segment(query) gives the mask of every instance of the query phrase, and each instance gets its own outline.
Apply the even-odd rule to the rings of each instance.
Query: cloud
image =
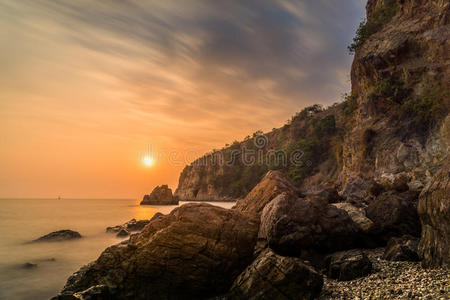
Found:
[[[107,0],[103,1],[71,0],[5,0],[0,3],[0,42],[2,49],[0,56],[0,83],[4,87],[0,93],[0,116],[15,118],[17,124],[27,124],[30,133],[38,127],[26,118],[62,124],[57,130],[71,131],[73,127],[86,129],[80,134],[122,137],[137,144],[139,140],[150,140],[177,147],[191,147],[197,145],[204,150],[241,138],[259,129],[267,130],[279,126],[302,107],[316,103],[330,104],[339,100],[341,94],[350,90],[348,78],[351,59],[346,49],[363,14],[365,0],[330,1],[326,0],[230,0],[222,1],[200,0]],[[13,135],[2,128],[0,133]]]

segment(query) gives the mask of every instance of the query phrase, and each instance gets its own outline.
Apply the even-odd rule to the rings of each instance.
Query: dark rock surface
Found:
[[[423,260],[424,266],[437,266],[450,267],[450,163],[447,159],[447,164],[442,167],[434,176],[430,182],[421,193],[418,209],[422,226],[422,230],[419,248],[419,253]]]
[[[352,280],[361,277],[365,276],[371,273],[372,269],[372,264],[371,262],[364,252],[358,249],[354,249],[352,250],[335,253],[326,257],[325,261],[326,273],[329,278],[336,279],[340,281]]]
[[[418,250],[418,239],[411,236],[406,235],[398,238],[394,237],[390,239],[386,247],[382,258],[391,261],[419,261],[419,257],[417,252]]]
[[[142,200],[140,204],[143,205],[178,205],[179,201],[178,198],[173,196],[172,191],[168,186],[169,185],[162,185],[154,188],[150,195],[145,195]]]
[[[152,221],[155,216],[157,217],[162,214],[157,212],[151,220],[140,220],[132,219],[129,221],[121,225],[118,225],[106,228],[106,232],[117,233],[118,233],[123,230],[130,232],[137,232],[142,230],[146,225]]]
[[[376,234],[382,238],[386,242],[392,237],[408,234],[414,236],[420,236],[420,221],[417,212],[417,206],[418,196],[417,192],[410,192],[410,191],[401,193],[390,191],[381,194],[368,205],[367,212],[367,217],[374,222]]]
[[[298,256],[302,250],[313,250],[322,253],[329,253],[354,247],[359,230],[357,226],[345,211],[323,202],[309,199],[296,197],[289,194],[283,193],[270,202],[264,209],[261,219],[261,224],[259,233],[259,237],[267,240],[269,246],[279,254],[286,255]]]
[[[267,249],[258,256],[251,265],[246,268],[237,278],[233,284],[229,294],[229,299],[315,299],[320,293],[323,283],[322,275],[315,271],[312,267],[307,265],[298,258],[279,256],[269,249]]]
[[[237,201],[234,209],[242,212],[248,214],[261,215],[262,211],[267,204],[283,192],[294,196],[298,196],[301,194],[298,188],[294,186],[290,179],[284,174],[279,171],[269,171],[261,181],[261,182],[257,184],[245,198]]]
[[[70,230],[60,230],[48,234],[41,237],[33,241],[34,242],[49,242],[62,241],[69,240],[78,239],[82,237],[78,232]]]
[[[122,238],[122,237],[126,237],[130,235],[130,234],[127,230],[122,228],[117,234],[116,236]]]
[[[37,268],[38,265],[34,263],[33,263],[28,262],[24,264],[23,263],[22,268],[27,269],[32,269]]]
[[[340,196],[335,188],[325,187],[321,187],[316,190],[308,192],[305,193],[308,198],[313,199],[317,199],[322,200],[328,203],[336,203],[344,201],[344,198]]]
[[[146,226],[142,232],[131,236],[128,244],[120,244],[107,248],[96,261],[86,266],[69,278],[60,296],[82,291],[97,285],[106,285],[113,296],[120,299],[128,298],[139,299],[193,299],[204,298],[225,293],[229,290],[234,279],[251,263],[253,250],[256,242],[259,221],[234,210],[229,210],[206,204],[186,204],[175,209],[169,214],[158,218]]]

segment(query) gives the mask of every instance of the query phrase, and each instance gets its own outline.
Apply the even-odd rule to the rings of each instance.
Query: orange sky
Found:
[[[267,131],[280,126],[292,115],[303,107],[315,103],[330,104],[339,100],[341,94],[349,90],[348,76],[351,59],[345,50],[362,15],[364,1],[348,0],[347,7],[337,8],[324,1],[307,5],[297,1],[250,1],[243,6],[237,0],[224,3],[201,1],[127,1],[110,3],[86,1],[6,1],[0,3],[0,197],[28,197],[139,198],[158,184],[168,183],[174,190],[183,165],[205,152],[244,137],[260,129]],[[142,156],[151,144],[155,153],[166,153],[153,167],[145,167],[142,163]],[[178,152],[176,163],[169,163],[167,154]]]

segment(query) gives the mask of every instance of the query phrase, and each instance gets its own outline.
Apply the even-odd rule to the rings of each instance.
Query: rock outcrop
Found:
[[[261,181],[251,191],[244,199],[238,200],[234,208],[239,211],[248,214],[260,215],[267,204],[283,192],[298,198],[301,194],[298,188],[294,186],[290,179],[285,175],[279,171],[269,171]]]
[[[60,230],[48,234],[41,237],[33,241],[34,242],[50,242],[65,241],[69,240],[78,239],[82,237],[78,232],[70,230]]]
[[[265,239],[270,247],[280,254],[285,255],[299,256],[302,251],[309,250],[316,251],[320,253],[329,253],[354,247],[359,233],[358,227],[349,216],[346,211],[339,209],[332,205],[312,199],[304,198],[299,198],[287,193],[282,193],[269,203],[265,207],[261,216],[261,221],[259,237]]]
[[[361,277],[363,277],[371,273],[372,269],[372,263],[364,252],[358,249],[351,250],[335,253],[326,257],[325,261],[326,273],[328,277],[342,281],[352,280]]]
[[[433,178],[427,186],[422,192],[420,197],[418,210],[422,224],[422,230],[419,248],[419,253],[423,260],[424,266],[437,266],[450,267],[450,162],[447,160],[445,165],[435,174]]]
[[[236,279],[228,295],[229,299],[298,299],[303,300],[316,299],[320,293],[323,283],[322,276],[310,266],[307,265],[298,258],[279,256],[269,249],[267,249],[258,256],[251,265],[246,268]]]
[[[172,191],[168,186],[169,185],[162,185],[154,188],[150,195],[145,195],[142,200],[140,204],[143,205],[178,205],[179,202],[178,198],[173,196]]]
[[[107,248],[96,261],[82,268],[69,279],[59,298],[89,289],[94,286],[106,286],[109,294],[116,298],[123,299],[129,298],[138,299],[192,299],[205,298],[226,293],[235,279],[251,262],[259,224],[258,220],[234,210],[229,210],[206,204],[186,204],[175,209],[169,214],[158,218],[148,224],[142,232],[131,236],[130,241]]]
[[[375,233],[379,236],[386,242],[392,237],[408,234],[414,236],[420,236],[420,221],[417,212],[417,206],[418,196],[417,192],[409,192],[398,193],[396,192],[386,192],[380,195],[370,203],[367,209],[367,217],[374,222],[375,230],[374,228]]]

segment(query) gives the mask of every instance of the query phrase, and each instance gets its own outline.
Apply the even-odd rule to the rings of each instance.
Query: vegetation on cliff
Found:
[[[367,21],[365,20],[361,21],[354,38],[352,44],[348,46],[348,51],[352,54],[365,43],[366,40],[373,34],[377,32],[396,15],[398,9],[397,0],[387,0],[377,7]]]

